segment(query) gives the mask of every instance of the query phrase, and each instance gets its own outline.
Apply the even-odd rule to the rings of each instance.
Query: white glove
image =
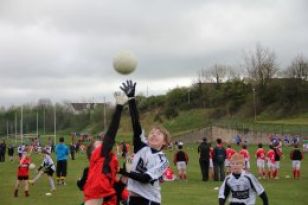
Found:
[[[116,104],[121,105],[123,106],[126,102],[127,104],[128,98],[124,93],[119,92],[115,92],[114,95],[116,102]]]
[[[127,157],[125,164],[126,171],[129,173],[131,172],[132,168],[132,158],[131,157]]]

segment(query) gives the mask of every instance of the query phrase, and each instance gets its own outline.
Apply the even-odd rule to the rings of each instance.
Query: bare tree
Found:
[[[299,54],[300,55],[297,55],[288,67],[285,73],[286,75],[286,77],[295,78],[303,79],[304,80],[308,80],[308,63],[307,59],[304,58],[303,55]]]
[[[255,51],[248,54],[245,57],[246,68],[249,76],[252,80],[257,81],[259,84],[264,85],[266,84],[268,80],[274,77],[278,70],[278,68],[276,62],[275,63],[276,59],[275,53],[267,48],[263,48],[261,45],[257,44]]]
[[[227,66],[219,64],[215,64],[215,65],[211,67],[209,71],[209,75],[217,84],[221,83],[225,79],[227,72]]]

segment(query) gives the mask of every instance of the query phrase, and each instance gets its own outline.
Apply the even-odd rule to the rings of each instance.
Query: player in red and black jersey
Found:
[[[179,151],[174,155],[174,163],[176,166],[178,171],[179,179],[183,179],[186,180],[187,178],[187,166],[189,159],[188,155],[185,151],[181,150],[183,149],[183,145],[182,143],[178,145],[178,147]]]
[[[21,158],[19,162],[18,170],[17,171],[17,180],[15,185],[14,196],[14,197],[18,197],[19,184],[20,185],[23,181],[24,183],[25,196],[28,197],[29,195],[29,167],[31,163],[32,160],[31,159],[28,155],[26,151],[25,150],[22,154]]]
[[[292,170],[294,179],[299,179],[300,177],[300,173],[301,161],[302,161],[304,157],[302,152],[298,147],[298,145],[294,145],[294,149],[292,150],[290,154],[290,158],[292,161]]]
[[[114,184],[116,180],[116,175],[119,167],[118,165],[118,161],[115,154],[112,151],[115,141],[116,134],[119,126],[123,106],[127,101],[127,97],[116,92],[115,96],[117,104],[111,122],[107,131],[104,137],[103,143],[101,144],[98,143],[91,155],[90,160],[90,164],[84,186],[83,185],[84,199],[85,205],[100,205],[113,197],[116,193],[114,188]]]

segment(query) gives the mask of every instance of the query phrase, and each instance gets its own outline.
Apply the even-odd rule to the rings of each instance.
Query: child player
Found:
[[[43,161],[39,168],[38,169],[38,174],[32,179],[34,180],[29,180],[30,184],[34,184],[44,173],[48,176],[49,184],[52,192],[56,190],[55,185],[53,178],[53,173],[55,172],[56,168],[52,159],[50,155],[51,150],[47,149],[43,149],[42,152],[43,153],[45,154],[44,157]]]
[[[183,143],[179,143],[178,146],[179,151],[174,155],[174,165],[176,165],[178,171],[178,175],[180,180],[185,180],[187,179],[187,175],[186,171],[188,162],[189,160],[188,156],[186,152],[182,150],[183,148]]]
[[[234,153],[235,155],[236,151],[233,149],[232,148],[230,144],[229,144],[226,149],[226,155],[225,164],[226,170],[226,174],[230,174],[231,173],[230,166],[230,160]]]
[[[169,164],[165,154],[161,151],[168,146],[169,140],[169,133],[164,129],[157,126],[150,130],[146,143],[142,141],[142,135],[143,135],[139,119],[135,98],[135,88],[136,84],[131,81],[127,81],[125,85],[123,82],[121,89],[125,92],[129,99],[129,107],[133,128],[133,135],[134,155],[130,172],[123,169],[119,170],[121,174],[129,177],[128,182],[128,191],[130,192],[129,201],[129,205],[161,205],[160,181]]]
[[[115,138],[119,127],[121,115],[123,109],[123,105],[127,102],[127,97],[118,93],[115,93],[116,103],[117,104],[114,112],[112,118],[111,122],[105,135],[104,136],[103,143],[98,142],[98,144],[95,148],[91,153],[90,162],[89,168],[86,174],[86,179],[84,185],[82,186],[84,195],[84,199],[85,205],[100,205],[108,199],[112,198],[116,193],[113,187],[116,179],[116,175],[118,170],[118,161],[115,154],[111,151],[115,143]]]
[[[257,161],[257,165],[259,177],[260,180],[262,178],[265,179],[265,154],[266,154],[264,149],[262,143],[259,143],[258,146],[258,148],[255,155],[256,155]]]
[[[18,197],[19,184],[20,185],[23,181],[24,185],[25,195],[27,198],[29,195],[29,181],[28,183],[29,175],[29,167],[32,161],[30,157],[27,153],[25,149],[23,153],[22,153],[17,172],[17,180],[15,185],[14,196],[14,197]]]
[[[276,176],[276,168],[275,153],[274,148],[271,144],[269,147],[270,149],[267,153],[266,160],[267,158],[268,173],[268,177],[269,179],[277,177]]]
[[[125,177],[121,176],[118,180],[117,178],[113,186],[113,187],[116,193],[115,195],[109,197],[105,197],[105,198],[102,205],[120,205],[120,203],[124,205],[127,205],[128,197],[128,192],[126,188],[127,184],[127,177]],[[86,167],[83,172],[83,174],[81,178],[77,181],[77,185],[82,192],[84,190],[84,186],[87,180],[89,168],[90,167]],[[86,152],[88,160],[90,160],[93,151],[102,144],[101,141],[94,141],[88,146]]]
[[[212,179],[214,178],[214,169],[213,160],[214,150],[210,142],[209,145],[209,178]]]
[[[294,179],[298,179],[300,178],[300,174],[301,160],[303,160],[303,154],[301,150],[299,149],[297,144],[295,144],[293,149],[290,154],[290,158],[292,161],[292,167],[293,175]]]
[[[263,205],[268,205],[268,200],[267,195],[263,187],[255,177],[250,173],[248,173],[243,170],[244,158],[241,154],[235,153],[231,158],[230,162],[231,174],[226,177],[224,181],[219,190],[219,205],[224,205],[231,192],[230,200],[230,205],[254,205],[256,200],[256,195],[260,196],[263,202]]]
[[[239,153],[241,155],[244,157],[244,169],[245,171],[249,171],[250,167],[250,160],[249,162],[250,158],[250,155],[248,151],[247,146],[245,143],[243,146],[242,144],[242,148]]]

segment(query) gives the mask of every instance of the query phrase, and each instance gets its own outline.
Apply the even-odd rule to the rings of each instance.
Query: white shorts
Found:
[[[269,161],[268,160],[267,165],[269,169],[276,168],[276,163],[271,161]]]
[[[301,161],[299,160],[292,160],[292,168],[295,169],[300,169],[301,165]]]
[[[225,167],[230,167],[230,160],[229,159],[225,159],[225,162],[224,163]]]
[[[209,167],[212,168],[213,168],[213,160],[211,158],[209,162]]]
[[[257,167],[260,168],[265,168],[265,160],[263,159],[257,159]]]
[[[276,161],[275,164],[276,164],[276,168],[279,169],[280,167],[280,161]]]
[[[176,163],[177,169],[180,170],[186,171],[186,168],[187,166],[185,161],[180,161]]]

